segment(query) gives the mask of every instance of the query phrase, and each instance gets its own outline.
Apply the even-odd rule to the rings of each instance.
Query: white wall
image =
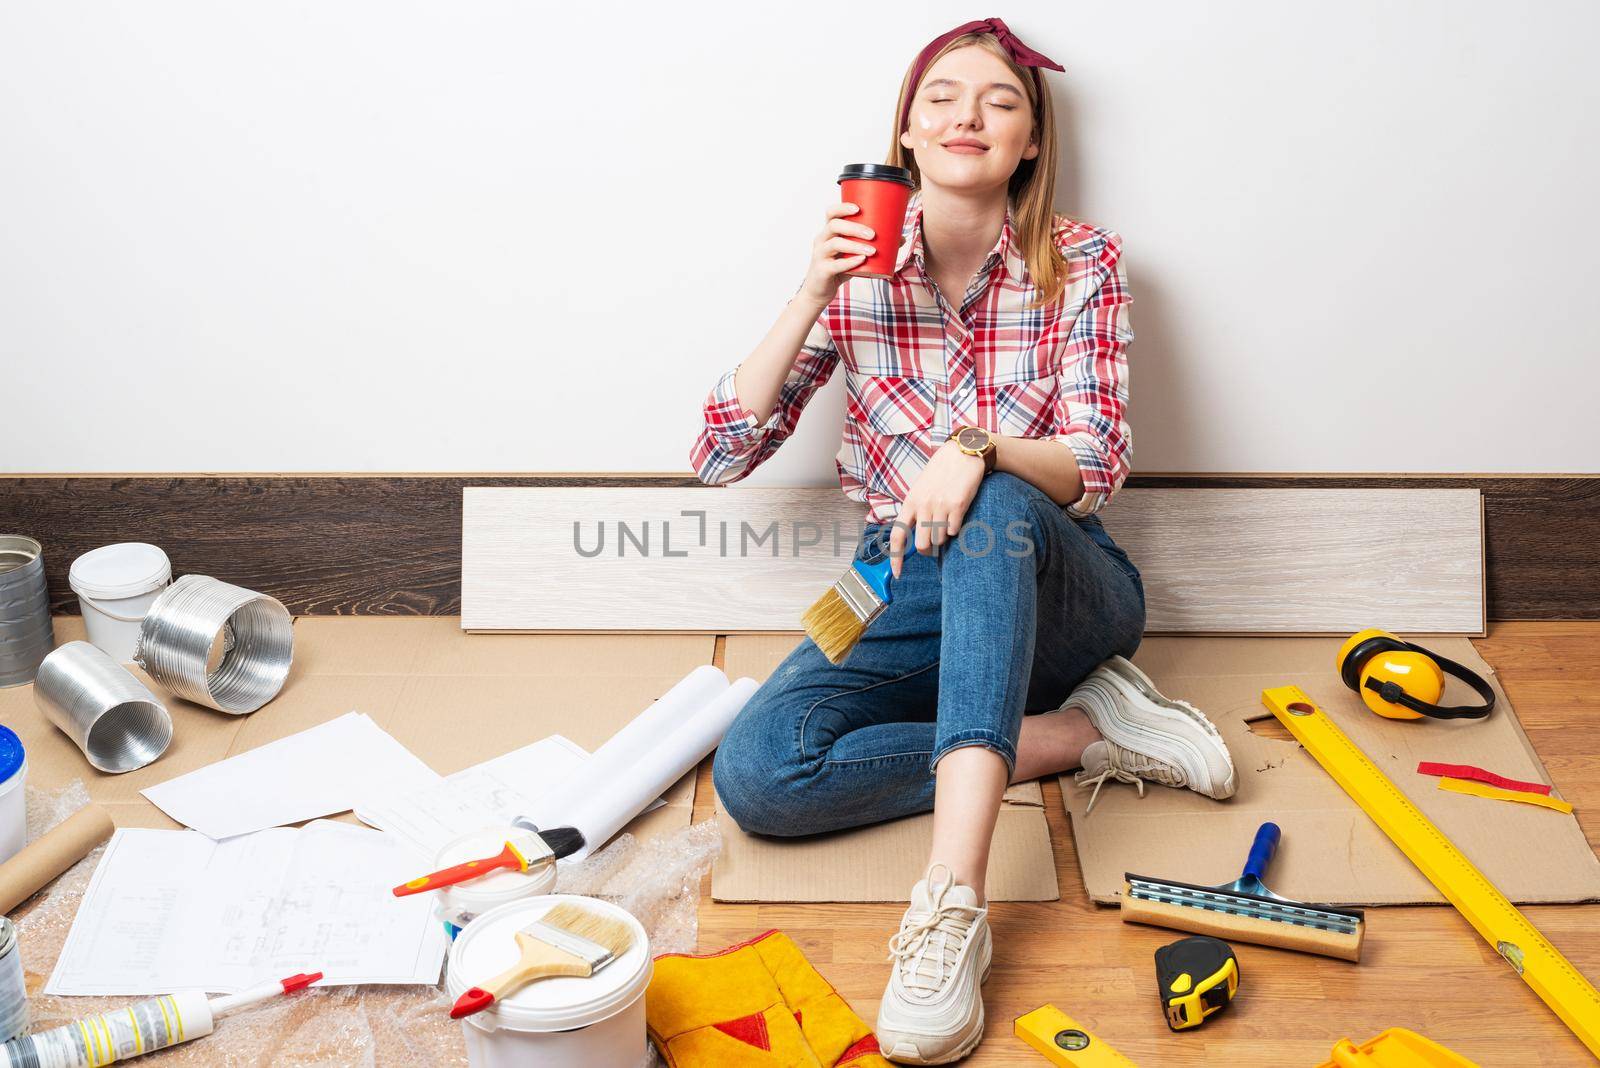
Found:
[[[840,163],[882,158],[903,68],[926,39],[980,13],[969,4],[579,5],[564,15],[531,3],[0,0],[0,469],[10,472],[683,470],[705,390],[755,344],[798,285]],[[1584,0],[1523,5],[1355,0],[1338,5],[1162,0],[1090,5],[1016,0],[1000,13],[1025,39],[1069,68],[1050,77],[1064,128],[1059,209],[1124,233],[1132,292],[1135,471],[1593,472],[1600,469],[1593,295],[1600,286],[1600,82],[1591,63],[1600,7]],[[797,436],[757,479],[828,483],[842,415],[838,381],[816,399]]]

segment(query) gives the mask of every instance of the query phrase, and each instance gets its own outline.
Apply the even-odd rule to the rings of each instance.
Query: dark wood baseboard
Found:
[[[44,544],[53,610],[73,614],[79,609],[65,577],[73,557],[113,541],[148,541],[165,548],[179,573],[207,573],[279,598],[296,614],[452,615],[460,612],[461,491],[464,486],[695,486],[693,475],[372,475],[0,476],[0,533],[27,534]],[[1600,477],[1224,475],[1216,476],[1135,475],[1129,486],[1202,488],[1383,487],[1481,488],[1485,497],[1490,619],[1600,620]],[[1352,581],[1383,582],[1378,575],[1352,576]]]

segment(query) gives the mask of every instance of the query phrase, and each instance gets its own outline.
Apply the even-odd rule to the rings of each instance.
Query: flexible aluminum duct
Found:
[[[181,697],[232,714],[252,713],[277,695],[286,680],[292,662],[292,616],[275,598],[202,575],[185,575],[177,580],[152,603],[143,620],[134,659],[156,682]]]
[[[73,739],[94,767],[108,773],[122,773],[149,765],[167,749],[174,731],[167,709],[138,678],[92,643],[73,640],[54,650],[40,665],[34,687],[35,701],[49,721]]]

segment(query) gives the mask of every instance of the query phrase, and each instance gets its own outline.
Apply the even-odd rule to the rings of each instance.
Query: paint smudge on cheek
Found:
[[[927,130],[932,127],[932,121],[925,115],[919,115],[919,123],[922,129]]]
[[[928,140],[924,139],[920,143],[922,149],[928,149],[929,144]]]

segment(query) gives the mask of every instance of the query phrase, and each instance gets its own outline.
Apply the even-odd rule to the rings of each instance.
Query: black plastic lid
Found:
[[[846,165],[837,181],[841,183],[848,180],[882,180],[898,182],[909,187],[915,188],[911,170],[905,168],[887,164],[866,163]]]

